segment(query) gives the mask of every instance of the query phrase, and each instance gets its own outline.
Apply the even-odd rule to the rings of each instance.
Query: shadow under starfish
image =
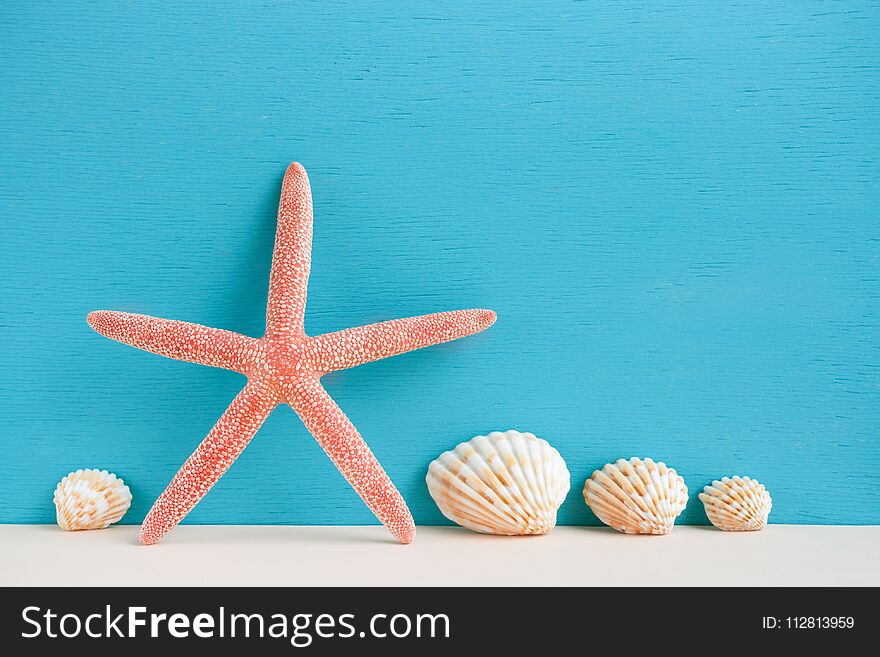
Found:
[[[240,372],[248,377],[248,382],[154,504],[143,523],[139,537],[143,544],[155,544],[184,518],[235,461],[276,405],[288,403],[369,508],[399,541],[406,544],[414,540],[415,524],[403,499],[355,427],[319,382],[324,374],[474,334],[491,326],[497,317],[493,311],[481,309],[451,311],[372,324],[311,337],[303,329],[311,250],[313,213],[310,187],[306,171],[296,162],[287,169],[283,181],[269,287],[265,334],[261,339],[191,323],[113,311],[96,310],[88,315],[88,324],[101,335],[159,355]]]

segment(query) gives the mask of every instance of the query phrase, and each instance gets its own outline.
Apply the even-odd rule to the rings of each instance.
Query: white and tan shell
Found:
[[[612,464],[607,464],[600,470],[596,470],[586,482],[583,493],[586,503],[602,522],[621,532],[629,534],[667,534],[672,530],[676,518],[684,509],[688,500],[688,490],[682,477],[662,462],[654,462],[651,458],[642,459],[633,457],[628,460],[620,459]]]
[[[57,523],[63,529],[72,531],[76,530],[103,529],[120,520],[130,507],[132,497],[129,489],[122,480],[106,470],[80,469],[65,476],[56,487],[54,494]]]
[[[766,526],[768,517],[772,507],[772,499],[764,485],[748,477],[733,476],[714,481],[710,485],[704,487],[704,492],[699,494],[699,499],[703,502],[707,516],[713,525],[725,531],[752,531],[759,530]]]
[[[445,517],[460,525],[478,532],[502,535],[546,534],[554,528],[558,509],[564,500],[570,488],[570,474],[559,452],[546,441],[531,434],[512,430],[475,437],[442,454],[430,464],[426,479],[430,493]]]

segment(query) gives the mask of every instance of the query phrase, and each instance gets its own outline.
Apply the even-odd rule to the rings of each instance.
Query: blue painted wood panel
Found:
[[[880,360],[878,136],[878,6],[862,2],[759,2],[272,3],[73,2],[6,4],[0,12],[0,225],[2,229],[0,347],[0,522],[50,522],[54,482],[75,467],[107,467],[127,479],[136,500],[126,521],[137,522],[239,389],[241,376],[152,356],[102,339],[84,323],[89,309],[119,309],[199,322],[257,335],[261,332],[280,178],[288,161],[301,160],[311,173],[317,218],[307,327],[313,334],[389,318],[473,306],[497,309],[499,322],[483,335],[326,377],[327,386],[385,464],[421,524],[442,522],[422,480],[432,457],[479,432],[516,427],[546,437],[562,452],[573,475],[572,491],[559,517],[566,524],[596,523],[580,498],[583,481],[595,468],[618,457],[652,456],[680,469],[694,496],[682,522],[706,522],[695,492],[717,476],[738,473],[758,477],[772,490],[776,523],[880,523]],[[288,408],[275,413],[237,463],[188,519],[198,523],[371,523],[370,515]]]

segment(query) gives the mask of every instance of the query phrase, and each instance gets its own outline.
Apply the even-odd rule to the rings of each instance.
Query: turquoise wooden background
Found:
[[[317,215],[307,328],[314,333],[395,317],[477,305],[498,310],[498,324],[479,336],[334,375],[326,383],[389,470],[420,523],[442,523],[422,481],[428,463],[438,453],[480,432],[517,427],[547,438],[564,454],[574,478],[560,520],[572,524],[596,522],[581,501],[581,484],[594,468],[620,456],[651,455],[680,469],[694,496],[682,522],[706,522],[695,492],[714,477],[736,473],[755,475],[772,489],[776,523],[880,523],[880,362],[878,128],[880,10],[875,3],[827,2],[628,2],[449,3],[177,3],[9,2],[0,11],[0,202],[2,245],[0,522],[51,522],[54,482],[75,467],[109,467],[129,482],[136,500],[126,521],[136,523],[243,383],[236,374],[165,360],[105,340],[86,327],[85,314],[96,307],[141,312],[261,334],[280,175],[290,160],[301,160],[311,173]],[[188,519],[200,523],[369,523],[374,521],[288,408],[274,414],[242,457]]]

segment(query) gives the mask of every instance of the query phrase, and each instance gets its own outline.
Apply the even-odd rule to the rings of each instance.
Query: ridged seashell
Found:
[[[478,436],[442,454],[430,464],[426,479],[429,491],[444,516],[458,524],[478,532],[502,535],[546,534],[555,527],[557,511],[570,489],[570,474],[559,452],[546,441],[531,434],[511,430],[506,432],[493,432],[486,436]]]
[[[725,476],[719,481],[713,481],[711,485],[704,487],[704,492],[699,494],[699,499],[703,502],[707,516],[712,524],[725,531],[752,531],[762,529],[766,524],[772,505],[772,499],[764,485],[748,477],[735,476],[731,478]]]
[[[688,500],[688,490],[682,477],[662,462],[654,462],[650,457],[643,460],[635,457],[628,460],[620,459],[612,464],[607,464],[600,470],[596,470],[586,482],[583,493],[586,503],[602,522],[621,532],[629,534],[667,534],[672,530],[676,518],[684,509]]]
[[[120,520],[130,507],[132,497],[129,489],[122,480],[106,470],[80,469],[65,476],[56,487],[54,494],[57,523],[62,529],[71,530],[103,529]]]

